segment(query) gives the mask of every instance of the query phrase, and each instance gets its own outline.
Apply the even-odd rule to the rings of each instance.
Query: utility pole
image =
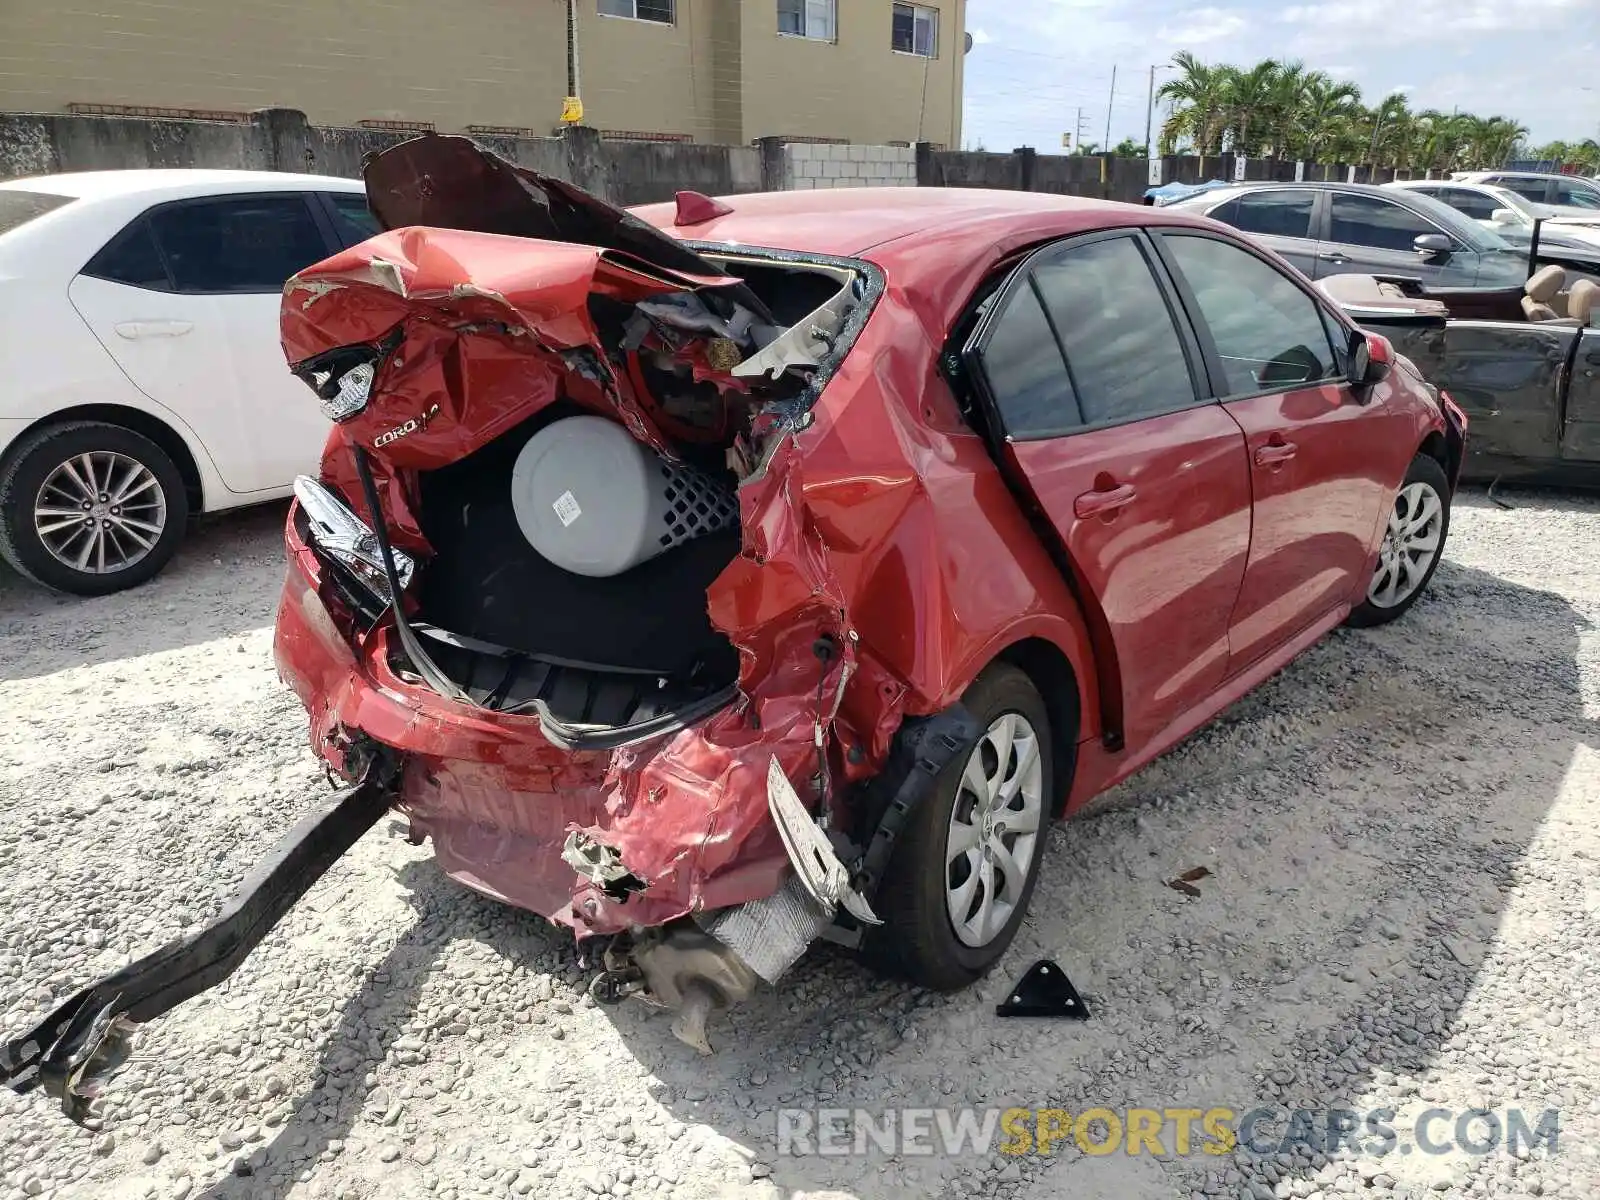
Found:
[[[562,112],[562,123],[570,125],[581,124],[584,116],[580,94],[580,72],[579,65],[577,0],[566,0],[567,16],[567,93]]]
[[[1114,104],[1115,88],[1117,68],[1114,63],[1111,79],[1110,92],[1108,103],[1105,138],[1100,148],[1103,155],[1110,149],[1110,136],[1112,121],[1112,112]]]
[[[1155,80],[1156,67],[1152,65],[1149,70],[1149,94],[1147,104],[1147,118],[1145,143],[1147,159],[1155,157],[1154,148],[1152,138]]]
[[[1079,153],[1082,153],[1083,147],[1083,137],[1086,121],[1083,115],[1083,109],[1080,105],[1077,110],[1077,118],[1074,133],[1076,148]]]

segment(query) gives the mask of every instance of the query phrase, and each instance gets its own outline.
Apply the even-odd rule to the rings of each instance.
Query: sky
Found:
[[[1529,128],[1533,143],[1600,136],[1600,0],[1090,0],[968,0],[966,25],[975,45],[966,57],[964,146],[1004,152],[1028,144],[1043,153],[1062,153],[1062,133],[1074,132],[1082,107],[1083,141],[1114,145],[1127,135],[1144,142],[1151,67],[1186,49],[1208,63],[1251,64],[1265,58],[1292,59],[1359,85],[1369,105],[1390,91],[1404,90],[1413,109],[1462,110],[1513,117]],[[1156,83],[1173,75],[1157,70]]]

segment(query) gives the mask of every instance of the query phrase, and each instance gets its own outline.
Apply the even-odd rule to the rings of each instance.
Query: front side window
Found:
[[[1553,203],[1557,205],[1579,207],[1589,209],[1600,209],[1600,188],[1580,181],[1561,180],[1556,183]]]
[[[598,10],[600,14],[665,24],[675,24],[675,0],[598,0]]]
[[[892,47],[894,51],[934,58],[938,56],[938,33],[939,13],[937,9],[909,3],[894,3],[892,9]]]
[[[1433,224],[1399,204],[1374,197],[1337,192],[1331,199],[1331,240],[1336,243],[1406,251],[1413,250],[1415,238],[1425,234],[1437,234],[1442,232]]]
[[[1311,383],[1341,374],[1323,312],[1316,302],[1276,268],[1240,248],[1213,239],[1168,233],[1162,238],[1195,298],[1224,367],[1228,396],[1241,396],[1299,383]]]
[[[177,291],[193,293],[263,293],[280,291],[289,277],[327,256],[328,250],[305,197],[298,195],[234,197],[178,204],[155,210],[148,217],[150,228],[164,256]]]
[[[1239,197],[1228,223],[1244,231],[1257,234],[1302,239],[1309,238],[1315,195],[1311,191],[1269,190],[1248,193]]]
[[[834,41],[836,36],[836,0],[778,0],[778,29],[781,34],[803,37],[815,40]]]
[[[1504,206],[1496,201],[1490,194],[1462,188],[1449,188],[1433,193],[1437,198],[1463,214],[1476,220],[1490,220],[1495,210]]]

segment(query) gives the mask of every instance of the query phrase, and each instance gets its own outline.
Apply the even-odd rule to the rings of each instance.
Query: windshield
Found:
[[[36,218],[72,202],[73,197],[15,189],[0,188],[0,237]]]
[[[1473,249],[1485,253],[1501,250],[1510,250],[1511,246],[1505,239],[1441,201],[1416,192],[1408,192],[1409,200],[1423,213],[1457,239]]]

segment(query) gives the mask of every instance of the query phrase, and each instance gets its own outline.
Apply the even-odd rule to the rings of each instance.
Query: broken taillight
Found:
[[[392,603],[392,598],[376,533],[331,491],[316,480],[302,475],[294,481],[294,494],[308,521],[308,536],[314,547],[346,569],[374,598],[385,604]],[[398,549],[392,549],[395,573],[402,590],[408,587],[415,569],[414,559]]]

